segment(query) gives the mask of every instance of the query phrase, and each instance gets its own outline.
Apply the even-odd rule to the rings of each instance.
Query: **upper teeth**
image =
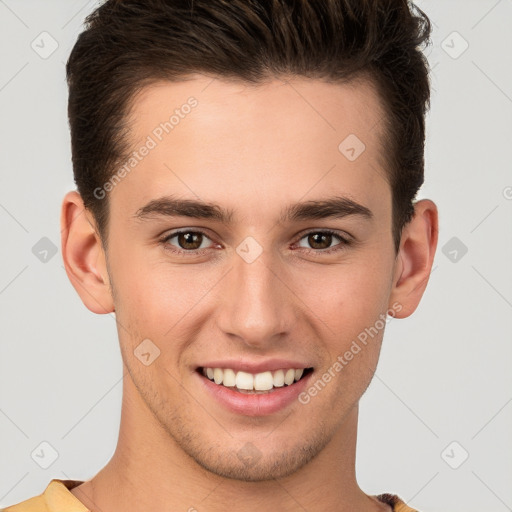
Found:
[[[290,385],[302,377],[304,369],[280,369],[273,372],[267,371],[257,374],[253,374],[242,371],[235,372],[233,369],[209,368],[203,368],[203,374],[217,384],[244,390],[250,390],[263,391],[272,389],[274,387],[281,387],[285,385]]]

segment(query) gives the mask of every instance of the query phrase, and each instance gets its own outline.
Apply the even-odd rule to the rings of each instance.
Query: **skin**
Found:
[[[70,491],[93,511],[183,510],[222,511],[236,499],[237,510],[383,511],[392,509],[359,489],[355,474],[358,404],[373,376],[378,361],[384,328],[306,405],[295,401],[283,410],[267,416],[250,417],[228,411],[203,392],[194,369],[202,362],[238,356],[257,361],[274,358],[299,360],[314,368],[311,383],[321,377],[361,333],[395,305],[395,318],[405,318],[415,311],[427,284],[437,244],[438,221],[436,204],[427,199],[416,202],[414,219],[403,230],[399,253],[395,255],[391,226],[391,191],[382,162],[380,101],[371,84],[334,85],[311,79],[272,80],[264,85],[255,86],[196,75],[186,82],[149,85],[133,102],[131,142],[136,150],[168,115],[194,95],[199,104],[108,194],[110,205],[108,251],[104,252],[93,218],[76,191],[67,193],[62,204],[62,249],[67,275],[87,308],[99,315],[115,311],[124,368],[122,413],[118,445],[112,459],[95,477]],[[234,212],[230,225],[211,219],[156,216],[141,221],[133,215],[150,200],[168,195],[216,203]],[[371,220],[357,214],[340,218],[279,222],[280,210],[292,203],[329,198],[335,195],[349,197],[373,211]],[[186,251],[177,236],[163,243],[160,239],[180,227],[206,232],[196,256],[178,256],[164,246]],[[366,150],[352,163],[337,148],[351,132],[366,144]],[[147,367],[133,354],[136,347],[147,337],[160,349],[160,355]],[[260,243],[262,254],[249,264],[235,250],[248,235]],[[335,236],[314,247],[306,234],[331,229],[356,241],[346,246]],[[236,455],[250,441],[259,455],[254,465],[247,464]],[[341,250],[328,254],[321,252],[335,246]]]

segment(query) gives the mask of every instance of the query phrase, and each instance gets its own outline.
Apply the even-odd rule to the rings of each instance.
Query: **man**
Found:
[[[115,312],[124,367],[122,414],[118,446],[110,462],[89,481],[53,479],[42,495],[4,509],[9,512],[35,510],[112,512],[150,510],[216,512],[232,507],[244,511],[413,511],[395,494],[366,495],[359,487],[355,475],[358,404],[374,374],[387,321],[413,314],[428,282],[437,243],[437,208],[431,200],[413,201],[423,181],[424,116],[429,100],[427,63],[418,46],[430,37],[429,18],[405,0],[254,0],[109,0],[91,15],[72,52],[67,66],[74,174],[78,190],[67,193],[62,204],[62,252],[67,274],[86,307],[97,314]]]

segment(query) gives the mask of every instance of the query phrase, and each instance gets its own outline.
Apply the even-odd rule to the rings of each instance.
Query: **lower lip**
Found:
[[[258,394],[245,394],[226,387],[222,385],[218,385],[211,381],[206,377],[197,372],[196,373],[207,392],[211,394],[216,401],[232,412],[249,416],[263,416],[272,414],[284,409],[298,399],[298,395],[302,392],[307,385],[307,383],[313,372],[310,373],[292,385],[276,388],[272,391],[268,393]]]

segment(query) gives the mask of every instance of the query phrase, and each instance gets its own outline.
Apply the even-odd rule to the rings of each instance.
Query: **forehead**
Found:
[[[310,200],[321,194],[337,192],[354,198],[374,195],[376,200],[388,186],[387,175],[383,166],[381,136],[383,111],[377,93],[370,83],[359,81],[346,84],[337,84],[311,79],[273,79],[259,85],[199,75],[195,75],[182,82],[159,82],[143,88],[133,99],[129,120],[131,128],[130,143],[133,151],[140,153],[144,146],[148,147],[129,170],[129,174],[112,192],[113,200],[122,194],[125,205],[132,204],[132,209],[166,193],[233,204],[234,198],[243,198],[246,205],[256,205],[263,199],[293,202],[305,196]]]
[[[155,121],[162,122],[169,121],[174,112],[179,115],[179,120],[175,119],[173,128],[191,112],[195,131],[222,123],[225,129],[236,127],[240,137],[245,133],[240,122],[246,121],[247,128],[253,129],[252,136],[262,136],[269,132],[271,127],[289,127],[300,120],[303,133],[309,136],[314,132],[331,131],[335,139],[342,137],[349,130],[366,138],[369,145],[373,145],[382,126],[381,122],[384,112],[381,101],[373,83],[361,78],[347,83],[330,83],[318,79],[300,78],[273,78],[257,84],[217,77],[196,74],[178,82],[157,82],[143,88],[133,97],[131,111],[131,125],[135,128],[134,135],[140,137],[154,131]],[[192,110],[185,106],[193,100],[198,104]],[[287,133],[278,133],[281,138]]]

